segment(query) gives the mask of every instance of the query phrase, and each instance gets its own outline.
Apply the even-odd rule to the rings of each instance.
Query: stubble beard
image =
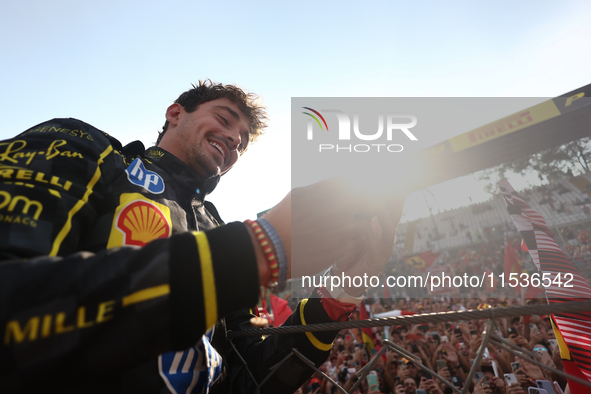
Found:
[[[221,174],[221,169],[217,163],[213,159],[201,146],[191,146],[189,149],[190,167],[192,168],[200,175],[206,180]]]

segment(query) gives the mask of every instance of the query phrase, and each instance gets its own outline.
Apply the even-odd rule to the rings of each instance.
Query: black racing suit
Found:
[[[213,206],[203,199],[217,184],[217,178],[205,182],[179,160],[163,150],[152,148],[145,152],[142,143],[133,143],[123,148],[117,140],[90,125],[74,119],[54,119],[34,127],[12,139],[0,142],[0,322],[2,344],[0,348],[0,392],[119,392],[162,393],[178,389],[169,379],[196,368],[191,348],[201,343],[202,335],[218,322],[212,342],[223,360],[224,372],[212,388],[212,392],[254,392],[251,374],[260,382],[268,375],[270,369],[295,347],[318,365],[327,357],[335,332],[247,338],[233,343],[249,365],[246,369],[226,337],[226,326],[233,330],[250,328],[248,308],[256,304],[258,292],[257,264],[249,235],[242,223],[222,224]],[[298,360],[292,358],[262,386],[263,392],[291,393],[311,375],[311,370]],[[301,302],[285,324],[307,324],[331,321],[317,298]],[[167,353],[172,364],[163,365]]]

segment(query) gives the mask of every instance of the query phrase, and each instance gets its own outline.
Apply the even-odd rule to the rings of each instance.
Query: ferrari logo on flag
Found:
[[[406,259],[406,262],[411,266],[424,272],[426,268],[428,268],[432,266],[435,260],[439,258],[440,254],[429,251]]]

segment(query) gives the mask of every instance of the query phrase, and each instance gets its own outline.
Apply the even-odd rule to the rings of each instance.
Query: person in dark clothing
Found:
[[[300,236],[290,227],[290,207],[297,202],[328,193],[328,202],[342,201],[340,208],[329,213],[325,206],[311,204],[306,213],[309,225],[303,232],[309,257],[298,269],[311,274],[340,260],[344,273],[367,266],[377,271],[388,259],[399,211],[379,212],[369,202],[361,212],[358,197],[344,195],[332,180],[295,190],[258,222],[224,224],[215,207],[204,199],[265,127],[265,110],[255,104],[255,97],[231,85],[218,85],[207,81],[184,93],[166,112],[167,120],[157,146],[146,150],[139,141],[123,147],[115,138],[77,119],[54,119],[29,129],[14,138],[0,142],[0,320],[3,344],[0,348],[0,392],[124,392],[137,393],[188,392],[251,392],[269,373],[272,366],[296,348],[318,365],[326,358],[336,333],[328,332],[244,339],[231,344],[225,331],[252,328],[250,309],[257,302],[259,285],[274,288],[283,286],[291,268],[291,238]],[[306,324],[343,320],[353,308],[357,289],[344,289],[336,299],[321,287],[322,297],[302,301],[285,324]],[[277,370],[261,388],[263,392],[292,392],[310,376],[312,370],[294,358]],[[358,250],[330,248],[342,237],[360,240]],[[367,230],[369,223],[346,227],[342,225],[370,215],[380,228]],[[340,231],[326,231],[326,222]]]

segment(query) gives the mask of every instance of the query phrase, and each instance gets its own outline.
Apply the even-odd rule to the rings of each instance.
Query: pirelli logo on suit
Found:
[[[25,192],[1,190],[0,193],[0,222],[36,227],[37,223],[44,209],[44,205],[38,200]],[[10,184],[27,188],[32,189],[39,186],[55,197],[62,198],[62,192],[66,191],[70,191],[73,186],[72,182],[41,172],[14,166],[8,166],[0,165],[0,180],[5,184]]]
[[[0,178],[4,183],[8,183],[5,181],[13,181],[17,182],[22,181],[27,183],[32,182],[36,184],[43,185],[67,191],[72,187],[72,183],[69,181],[61,179],[59,177],[50,175],[40,172],[18,167],[4,166],[0,166]]]

